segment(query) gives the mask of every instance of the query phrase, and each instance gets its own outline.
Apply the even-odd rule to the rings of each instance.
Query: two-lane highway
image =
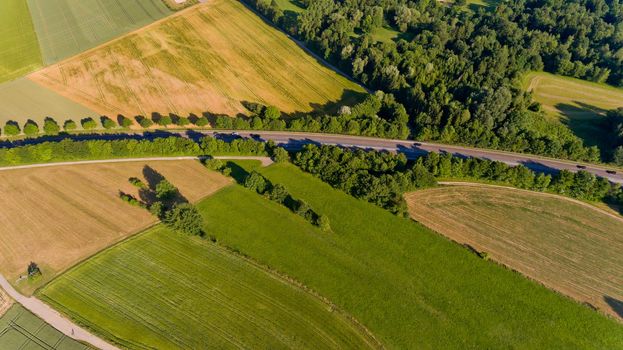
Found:
[[[555,173],[563,169],[572,171],[585,170],[598,176],[606,178],[613,182],[623,184],[623,170],[613,174],[608,172],[613,170],[602,166],[554,159],[526,154],[451,145],[402,140],[381,139],[377,138],[331,134],[259,131],[213,131],[206,134],[216,133],[225,135],[235,133],[243,137],[248,137],[265,140],[272,140],[288,149],[297,149],[306,144],[318,144],[337,145],[367,149],[382,150],[405,153],[408,157],[418,156],[430,152],[446,152],[457,156],[482,158],[496,161],[500,161],[510,165],[523,165],[533,170],[550,173]]]

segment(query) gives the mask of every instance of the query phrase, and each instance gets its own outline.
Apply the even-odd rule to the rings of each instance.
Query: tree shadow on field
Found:
[[[147,183],[147,187],[139,190],[139,198],[149,206],[158,200],[155,191],[158,184],[162,181],[167,179],[163,175],[156,170],[149,166],[145,165],[142,172],[143,176]],[[171,204],[175,204],[188,203],[188,199],[183,196],[178,189],[174,196],[171,200]]]
[[[607,145],[604,135],[603,124],[603,118],[607,112],[607,110],[578,101],[572,101],[573,104],[563,103],[556,104],[555,107],[564,118],[561,122],[567,125],[573,134],[583,140],[585,145],[590,146],[598,146],[602,153]]]
[[[623,301],[613,298],[609,296],[604,296],[605,301],[618,316],[619,318],[623,318]]]
[[[239,184],[244,184],[244,182],[246,178],[249,174],[249,172],[234,162],[230,161],[229,161],[224,165],[228,168],[232,170],[231,171],[230,176],[235,179],[235,181]]]

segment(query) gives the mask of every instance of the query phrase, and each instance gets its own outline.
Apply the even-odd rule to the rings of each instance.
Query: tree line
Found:
[[[307,46],[371,88],[391,94],[405,107],[412,136],[417,139],[456,143],[578,160],[597,161],[601,155],[597,147],[588,147],[566,127],[548,121],[540,107],[519,84],[525,72],[542,70],[623,87],[623,4],[614,0],[504,0],[492,11],[466,11],[460,6],[447,6],[435,0],[333,0],[299,1],[306,9],[299,15],[281,9],[275,0],[244,0],[287,32],[305,42]],[[374,41],[373,32],[383,26],[401,32],[396,42]]]
[[[440,154],[432,152],[413,161],[408,161],[404,154],[393,154],[386,152],[350,149],[326,145],[320,146],[308,145],[301,151],[296,153],[293,162],[303,170],[315,175],[332,186],[352,195],[383,207],[398,215],[407,215],[407,209],[403,197],[404,193],[418,189],[435,186],[438,179],[452,179],[486,181],[509,185],[518,188],[555,193],[583,200],[601,201],[623,206],[623,187],[611,183],[607,180],[582,170],[575,173],[565,170],[552,175],[533,171],[522,165],[511,166],[501,162],[475,158],[461,158],[448,153]]]

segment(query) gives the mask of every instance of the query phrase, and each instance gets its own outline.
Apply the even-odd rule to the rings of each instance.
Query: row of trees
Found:
[[[406,207],[402,195],[406,192],[435,185],[437,179],[464,179],[481,181],[485,180],[509,185],[520,188],[538,191],[546,191],[584,200],[610,202],[616,204],[623,204],[623,188],[585,171],[575,173],[564,170],[554,175],[535,172],[521,165],[513,167],[501,162],[472,158],[465,159],[448,154],[430,153],[413,161],[408,161],[404,154],[393,154],[385,152],[369,151],[347,149],[335,146],[322,146],[308,145],[294,157],[294,163],[302,169],[315,175],[329,184],[354,196],[376,204],[400,215],[406,215]]]
[[[239,155],[269,155],[266,143],[245,139],[238,139],[228,142],[208,136],[203,137],[196,141],[179,136],[148,138],[140,140],[134,139],[108,140],[91,140],[75,141],[67,138],[57,142],[48,142],[8,148],[0,148],[0,166],[7,166],[24,164],[93,159],[99,159],[152,156],[211,155],[221,154],[226,155],[234,154]]]
[[[202,127],[209,125],[210,123],[207,117],[192,117],[190,118],[171,115],[162,116],[155,113],[152,119],[139,116],[135,117],[135,121],[127,117],[120,115],[114,120],[106,116],[100,116],[99,121],[91,117],[80,119],[79,124],[83,130],[90,131],[102,128],[108,130],[120,128],[127,129],[137,124],[144,128],[149,128],[156,124],[160,126],[165,127],[172,125],[183,127],[191,125]],[[30,119],[25,122],[22,128],[18,122],[10,120],[5,123],[4,130],[4,134],[8,136],[16,136],[22,134],[29,136],[36,136],[42,133],[49,136],[58,135],[61,131],[70,132],[78,129],[78,124],[73,120],[69,119],[63,122],[62,126],[54,119],[46,116],[41,127],[38,123]]]
[[[456,6],[446,6],[435,0],[321,0],[304,2],[307,7],[300,15],[284,12],[277,3],[264,0],[245,0],[291,34],[306,42],[309,47],[372,89],[390,93],[405,107],[413,136],[418,139],[458,143],[579,160],[596,161],[601,154],[596,147],[587,147],[565,126],[549,122],[540,108],[518,83],[526,71],[542,70],[623,86],[623,6],[619,1],[601,0],[512,0],[501,2],[494,11],[466,11]],[[395,42],[375,41],[371,34],[382,25],[404,33]]]

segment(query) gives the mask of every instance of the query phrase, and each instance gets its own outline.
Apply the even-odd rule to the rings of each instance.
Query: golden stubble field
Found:
[[[487,186],[476,186],[463,185],[435,188],[412,193],[407,196],[411,217],[438,232],[459,243],[467,243],[479,251],[487,252],[492,259],[522,273],[546,286],[580,301],[588,303],[612,315],[621,317],[623,294],[623,219],[614,217],[595,209],[555,196],[525,191]]]
[[[248,101],[274,105],[286,112],[306,112],[328,103],[340,100],[346,95],[345,102],[355,102],[357,93],[363,92],[362,88],[317,62],[282,33],[268,25],[238,2],[231,0],[212,0],[186,10],[110,43],[34,73],[29,78],[102,114],[114,117],[120,114],[130,117],[137,115],[149,116],[154,112],[165,114],[172,113],[182,116],[207,112],[232,115],[245,111],[241,101]]]
[[[12,300],[5,291],[1,288],[0,289],[0,317],[5,314],[7,310],[11,307],[13,303]]]
[[[43,272],[43,280],[32,285],[26,281],[17,282],[17,287],[27,293],[69,267],[106,247],[123,239],[157,221],[147,210],[132,206],[118,198],[119,190],[139,196],[137,189],[128,182],[129,177],[145,178],[144,171],[146,165],[162,175],[179,188],[181,193],[190,201],[196,201],[231,183],[229,179],[215,172],[208,171],[197,161],[153,161],[102,164],[76,165],[4,171],[0,172],[0,240],[0,272],[13,283],[21,275],[25,275],[28,262],[33,261],[39,264]]]

